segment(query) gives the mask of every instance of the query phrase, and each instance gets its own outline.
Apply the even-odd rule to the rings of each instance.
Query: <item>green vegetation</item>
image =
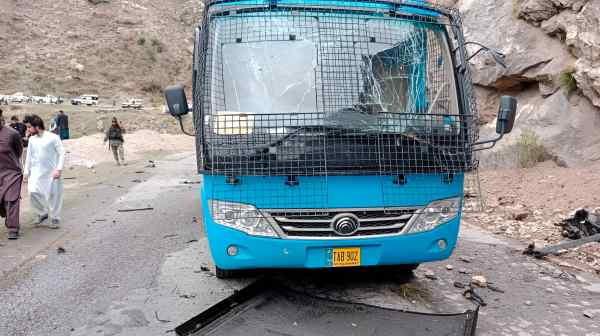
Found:
[[[559,83],[562,88],[570,94],[576,90],[577,90],[577,82],[574,76],[574,69],[567,69],[560,74],[559,79]]]
[[[537,163],[546,161],[552,157],[542,143],[538,135],[534,131],[526,130],[522,132],[522,133],[517,143],[519,164],[523,168],[529,168],[534,167]]]

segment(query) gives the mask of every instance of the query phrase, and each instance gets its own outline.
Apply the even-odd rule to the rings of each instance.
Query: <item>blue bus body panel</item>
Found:
[[[412,7],[409,5],[422,6],[427,2],[419,0],[406,1],[404,5],[390,3],[371,1],[349,1],[327,0],[276,0],[275,3],[282,5],[295,6],[299,6],[303,5],[308,6],[321,6],[331,8],[351,8],[377,10],[401,10],[406,13],[411,14],[435,17],[439,17],[440,13],[430,9]],[[274,2],[270,0],[240,0],[236,1],[225,1],[209,6],[212,8],[223,9],[227,9],[227,7],[250,6],[266,6],[270,5]]]
[[[361,266],[405,264],[447,259],[454,248],[459,229],[460,215],[453,220],[429,232],[376,238],[303,240],[255,237],[239,231],[217,224],[212,220],[207,199],[214,199],[251,204],[260,209],[286,209],[367,208],[424,206],[435,200],[453,197],[463,197],[463,175],[455,175],[451,183],[442,182],[442,175],[432,174],[407,175],[405,185],[393,184],[394,176],[360,176],[298,177],[299,186],[285,186],[286,177],[274,176],[269,177],[251,176],[242,176],[238,185],[226,184],[226,176],[205,175],[202,192],[202,202],[205,226],[212,254],[216,264],[223,269],[274,268],[312,268],[329,267],[326,256],[328,249],[335,247],[361,247]],[[238,246],[239,254],[233,257],[227,255],[226,250],[229,245]],[[447,248],[442,251],[437,244],[440,239],[446,240]]]

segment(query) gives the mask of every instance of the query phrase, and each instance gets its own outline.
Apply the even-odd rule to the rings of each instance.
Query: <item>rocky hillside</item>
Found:
[[[0,0],[0,90],[3,94],[21,91],[31,94],[77,95],[84,93],[97,93],[104,97],[114,97],[136,95],[153,95],[164,85],[175,82],[189,82],[194,24],[199,19],[203,6],[201,0],[34,0]]]
[[[482,164],[490,166],[518,166],[519,142],[525,132],[536,135],[548,156],[562,165],[578,165],[600,160],[600,0],[519,0],[507,1],[485,0],[461,0],[455,2],[463,14],[467,39],[482,42],[506,53],[507,69],[497,66],[490,58],[480,57],[473,60],[474,77],[479,97],[480,108],[484,116],[494,115],[499,94],[512,94],[519,98],[519,112],[515,131],[492,151],[483,153]],[[495,127],[492,123],[483,129],[482,136],[491,135]]]

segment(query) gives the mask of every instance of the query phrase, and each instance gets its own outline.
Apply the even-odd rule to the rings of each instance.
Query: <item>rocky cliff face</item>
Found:
[[[456,3],[463,15],[467,40],[479,41],[506,53],[507,68],[503,68],[493,62],[492,58],[480,57],[473,60],[473,78],[477,88],[482,118],[492,123],[482,128],[482,137],[493,136],[493,117],[500,94],[511,94],[519,97],[519,109],[515,131],[493,150],[482,154],[482,166],[516,166],[518,161],[515,145],[524,130],[536,132],[551,155],[570,165],[577,165],[600,159],[600,73],[600,0],[519,0],[507,1],[485,0],[461,0]]]

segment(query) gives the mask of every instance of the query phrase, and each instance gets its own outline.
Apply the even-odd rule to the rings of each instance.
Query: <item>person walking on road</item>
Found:
[[[115,160],[117,165],[126,165],[124,154],[124,140],[123,135],[124,131],[119,124],[117,118],[113,117],[111,126],[108,130],[105,137],[104,142],[109,142],[109,147],[112,151]]]
[[[0,108],[0,217],[6,217],[5,222],[8,232],[8,239],[14,240],[19,238],[19,229],[20,195],[23,176],[21,163],[20,159],[22,155],[23,150],[21,137],[18,132],[11,128],[5,126],[5,121],[2,115],[2,111]]]
[[[57,124],[61,140],[65,140],[70,138],[69,129],[69,119],[67,115],[65,114],[63,110],[60,110],[58,115],[57,118]]]
[[[37,115],[26,116],[24,120],[30,135],[25,167],[24,174],[28,181],[28,190],[30,194],[32,207],[37,215],[34,224],[38,225],[50,218],[50,228],[55,229],[59,228],[61,217],[60,218],[63,202],[63,182],[61,174],[63,169],[65,153],[60,137],[55,134],[45,130],[43,120]]]

